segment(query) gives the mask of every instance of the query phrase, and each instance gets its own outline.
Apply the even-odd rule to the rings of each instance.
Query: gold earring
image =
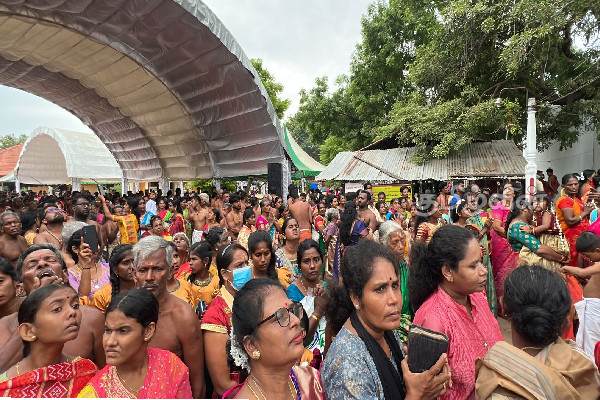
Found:
[[[252,354],[252,358],[255,360],[258,360],[259,359],[261,355],[259,350],[254,350]]]
[[[31,337],[32,341],[34,341],[38,338],[37,337],[36,335],[32,335]]]
[[[355,308],[358,309],[359,309],[359,305],[357,304],[355,304]]]

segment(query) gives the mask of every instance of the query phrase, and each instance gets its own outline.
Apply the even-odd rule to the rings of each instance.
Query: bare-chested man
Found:
[[[371,197],[371,193],[366,190],[360,190],[357,199],[357,203],[358,209],[357,211],[358,217],[373,233],[377,226],[377,220],[375,214],[368,208]]]
[[[231,211],[232,207],[230,203],[224,203],[221,209],[221,217],[220,226],[227,228],[227,222],[226,218],[228,213]]]
[[[222,207],[224,202],[223,199],[223,189],[219,189],[217,192],[217,196],[214,201],[212,205],[212,208],[217,208],[215,209],[221,210]]]
[[[33,244],[48,243],[55,245],[58,249],[62,249],[63,245],[62,234],[65,218],[64,210],[51,203],[45,204],[40,216],[42,221],[46,226],[47,229],[34,237]]]
[[[193,229],[192,240],[192,244],[199,242],[202,238],[202,234],[205,224],[206,226],[209,209],[210,200],[208,194],[202,193],[197,196],[193,196],[190,202],[190,209],[188,217]]]
[[[242,202],[238,194],[234,194],[230,196],[230,201],[232,208],[225,216],[226,222],[226,227],[230,235],[233,239],[237,240],[238,235],[243,223],[242,214]]]
[[[313,215],[311,209],[310,204],[302,200],[298,195],[297,191],[295,189],[291,194],[292,201],[288,201],[288,208],[291,215],[298,223],[300,231],[300,242],[312,238],[312,229]]]
[[[63,261],[60,251],[51,244],[45,243],[41,244],[34,244],[22,253],[17,262],[16,272],[26,294],[30,293],[40,287],[52,284],[68,284],[67,268]],[[66,343],[63,352],[72,356],[78,356],[92,360],[101,369],[105,364],[105,355],[102,345],[102,338],[104,330],[104,316],[99,310],[93,307],[81,306],[82,314],[82,320],[77,338]],[[4,371],[21,360],[23,356],[23,342],[17,333],[18,323],[17,313],[15,313],[0,319],[0,370]]]
[[[159,236],[148,236],[143,238],[133,247],[134,263],[134,276],[137,288],[145,288],[154,294],[158,301],[160,310],[159,317],[156,327],[156,332],[149,343],[150,347],[155,347],[171,351],[179,357],[188,367],[193,396],[197,398],[203,398],[205,393],[203,343],[199,320],[190,306],[169,293],[167,286],[172,260],[173,250],[171,245]]]
[[[11,211],[4,211],[0,216],[0,227],[3,233],[0,237],[0,256],[5,258],[14,266],[16,266],[17,260],[22,252],[27,248],[27,243],[23,236],[21,236],[21,227],[22,227],[19,216],[15,213]]]

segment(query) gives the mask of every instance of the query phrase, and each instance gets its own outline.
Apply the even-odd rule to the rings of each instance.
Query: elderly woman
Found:
[[[299,367],[295,366],[304,351],[303,340],[305,334],[300,323],[304,311],[300,304],[290,302],[281,286],[275,280],[261,278],[251,280],[235,296],[236,300],[233,310],[233,328],[229,346],[230,362],[249,371],[248,378],[225,393],[224,398],[269,399],[281,399],[285,398],[318,400],[325,399],[318,372],[310,366]]]
[[[529,399],[600,399],[600,389],[598,372],[593,362],[572,342],[564,342],[560,337],[565,326],[571,307],[571,299],[565,282],[558,274],[539,266],[523,266],[510,273],[505,282],[505,291],[503,299],[505,312],[511,324],[512,344],[502,341],[498,342],[488,351],[479,368],[476,383],[476,398],[481,400],[522,398]]]
[[[412,318],[412,313],[410,307],[410,302],[408,294],[408,283],[409,269],[407,259],[409,248],[409,236],[407,232],[403,230],[399,223],[395,221],[386,221],[380,225],[378,230],[380,243],[386,246],[392,254],[398,265],[400,278],[400,285],[402,296],[401,322],[399,330],[400,338],[405,343]]]
[[[327,399],[431,399],[444,394],[451,380],[444,353],[432,368],[422,373],[411,373],[396,331],[400,325],[402,302],[402,295],[400,291],[398,263],[385,246],[370,240],[364,240],[350,247],[342,260],[341,274],[343,285],[333,288],[327,310],[328,323],[336,336],[326,355],[321,372]]]
[[[465,399],[471,397],[475,387],[475,361],[485,355],[490,347],[502,339],[498,323],[489,309],[484,291],[486,282],[487,270],[483,264],[481,249],[477,240],[468,229],[452,225],[439,228],[428,245],[417,241],[413,243],[411,251],[411,274],[409,278],[409,290],[412,308],[416,310],[414,323],[423,327],[446,334],[449,338],[448,360],[451,367],[453,386],[440,398],[444,400]]]

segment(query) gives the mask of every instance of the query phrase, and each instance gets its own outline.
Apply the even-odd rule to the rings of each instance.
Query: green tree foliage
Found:
[[[524,134],[526,95],[536,97],[538,104],[538,147],[543,150],[555,139],[564,147],[572,145],[578,138],[577,127],[600,127],[600,42],[599,3],[595,0],[392,0],[375,2],[362,20],[362,39],[351,62],[350,75],[338,78],[335,89],[331,90],[326,77],[318,78],[314,88],[303,92],[299,112],[293,117],[300,128],[308,132],[313,143],[322,143],[321,160],[326,162],[335,154],[331,149],[323,153],[323,145],[337,143],[331,137],[342,138],[342,149],[357,149],[379,138],[396,136],[399,145],[417,145],[416,161],[447,155],[452,150],[458,150],[475,139],[503,139],[506,135],[518,142]],[[500,110],[492,105],[499,95],[504,100]]]
[[[23,134],[19,136],[16,136],[12,134],[7,134],[9,135],[2,136],[0,139],[0,149],[4,149],[12,147],[21,144],[25,143],[26,139],[27,139],[27,135]]]
[[[276,82],[274,77],[263,65],[263,59],[251,59],[252,64],[259,76],[268,94],[273,105],[278,118],[282,119],[286,110],[288,109],[291,103],[289,99],[281,99],[279,96],[283,89],[282,84]]]
[[[186,186],[190,189],[198,189],[200,193],[206,193],[210,195],[212,192],[212,188],[215,184],[213,179],[208,179],[206,180],[193,180],[188,182]],[[231,192],[236,191],[236,182],[231,179],[221,179],[221,187],[226,189]]]

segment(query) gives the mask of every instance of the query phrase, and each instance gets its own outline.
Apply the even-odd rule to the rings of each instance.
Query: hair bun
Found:
[[[523,307],[519,312],[512,315],[513,325],[516,330],[532,343],[543,344],[548,344],[554,341],[559,333],[562,326],[562,322],[556,319],[553,314],[544,309],[534,305],[529,305]]]

